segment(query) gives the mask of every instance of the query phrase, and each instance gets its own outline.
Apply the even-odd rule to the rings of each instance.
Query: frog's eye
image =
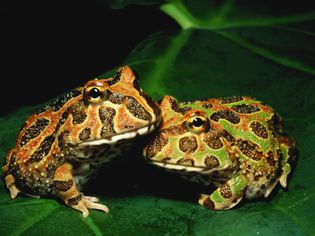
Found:
[[[190,117],[185,121],[186,128],[187,127],[191,132],[195,133],[199,133],[208,130],[210,125],[207,117],[202,115],[195,115]]]
[[[86,88],[85,93],[86,98],[89,102],[94,103],[98,103],[104,100],[105,94],[105,89],[101,87],[96,86],[93,86]]]

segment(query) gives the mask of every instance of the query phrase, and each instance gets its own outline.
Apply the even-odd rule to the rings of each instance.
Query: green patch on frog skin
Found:
[[[288,150],[287,146],[283,145],[280,145],[280,150],[282,154],[282,163],[287,163],[287,162],[289,158],[289,148]]]
[[[216,203],[223,203],[225,200],[219,192],[220,191],[214,191],[211,195],[211,199]]]
[[[271,135],[270,131],[268,131],[268,138],[266,139],[261,138],[255,135],[254,133],[250,131],[249,127],[247,132],[242,129],[238,129],[237,126],[234,126],[229,122],[223,119],[220,119],[219,122],[227,132],[231,135],[236,139],[245,140],[250,140],[258,145],[264,153],[267,153],[268,151],[276,148],[278,144],[276,138]]]
[[[228,154],[227,148],[223,145],[221,148],[217,149],[212,149],[205,144],[205,148],[204,148],[203,152],[198,152],[194,153],[197,159],[201,160],[204,166],[204,161],[206,157],[210,155],[214,155],[218,160],[220,164],[218,167],[218,168],[222,167],[221,168],[230,164],[231,163],[230,158]]]
[[[240,175],[232,179],[231,184],[231,188],[232,192],[238,194],[242,192],[246,186],[246,184],[247,184],[244,176],[242,175]]]

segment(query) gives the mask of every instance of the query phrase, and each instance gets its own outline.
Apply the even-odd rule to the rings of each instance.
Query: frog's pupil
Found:
[[[101,93],[99,89],[95,88],[92,88],[89,93],[89,96],[95,99],[99,97],[100,97]]]
[[[198,127],[202,126],[204,122],[201,118],[198,117],[194,119],[192,123],[193,123],[193,126]]]

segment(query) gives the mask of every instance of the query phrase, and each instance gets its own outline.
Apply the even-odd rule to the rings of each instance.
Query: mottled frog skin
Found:
[[[69,206],[82,212],[85,217],[89,214],[88,209],[97,209],[108,213],[108,208],[104,205],[98,203],[98,198],[85,196],[79,192],[81,188],[100,166],[121,154],[130,147],[132,141],[139,135],[145,135],[157,127],[160,122],[160,111],[158,105],[154,102],[139,88],[138,81],[130,67],[126,66],[119,69],[113,78],[100,78],[89,81],[82,87],[76,88],[53,101],[29,117],[19,134],[15,147],[8,152],[3,170],[6,185],[10,191],[11,199],[15,198],[19,192],[34,196],[57,196]]]
[[[231,97],[179,103],[172,96],[165,96],[160,105],[163,120],[161,126],[144,150],[144,157],[151,163],[179,173],[184,177],[207,185],[214,184],[217,188],[210,194],[202,194],[199,199],[199,204],[213,210],[219,210],[230,209],[236,205],[244,198],[250,199],[262,196],[268,197],[278,182],[285,188],[287,184],[287,177],[290,172],[294,158],[295,148],[294,141],[283,134],[280,116],[270,107],[250,97]]]

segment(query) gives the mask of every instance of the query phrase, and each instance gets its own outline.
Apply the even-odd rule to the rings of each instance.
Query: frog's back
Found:
[[[64,128],[64,124],[69,116],[69,108],[74,104],[78,104],[81,99],[82,101],[82,93],[83,87],[78,88],[58,97],[48,104],[34,112],[26,121],[20,131],[14,148],[9,151],[6,157],[6,164],[3,168],[5,177],[10,173],[22,188],[27,192],[35,192],[38,194],[46,194],[50,191],[50,187],[52,183],[54,171],[64,161],[64,157],[59,155],[54,155],[61,152],[58,137]]]

